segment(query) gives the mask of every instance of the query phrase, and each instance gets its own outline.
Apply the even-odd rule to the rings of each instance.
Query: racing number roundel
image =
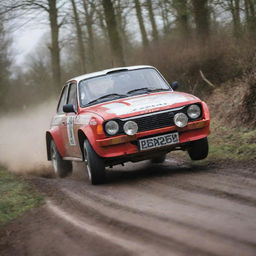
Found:
[[[69,143],[71,146],[75,146],[76,145],[74,133],[74,122],[75,116],[68,116],[67,119],[67,130]]]

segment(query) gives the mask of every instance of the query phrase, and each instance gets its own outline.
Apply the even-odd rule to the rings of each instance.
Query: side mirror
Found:
[[[64,105],[63,106],[63,110],[65,113],[69,113],[76,112],[74,108],[74,105],[72,104],[66,104]]]
[[[179,85],[178,81],[173,81],[175,82],[172,82],[171,86],[174,91],[178,89]]]

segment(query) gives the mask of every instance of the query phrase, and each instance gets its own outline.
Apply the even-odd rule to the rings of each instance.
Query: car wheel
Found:
[[[51,157],[54,173],[56,177],[63,178],[71,174],[72,172],[72,162],[70,161],[63,160],[57,149],[55,144],[53,140],[51,142]]]
[[[88,176],[91,184],[95,185],[104,183],[105,181],[106,174],[104,160],[99,156],[97,154],[94,150],[87,139],[84,142],[84,150],[85,160],[87,167]]]
[[[151,159],[151,163],[155,164],[162,163],[164,162],[166,158],[166,154],[159,156]]]
[[[202,139],[194,141],[193,140],[190,144],[190,148],[189,146],[188,153],[189,155],[192,160],[200,160],[205,159],[208,155],[209,148],[208,144],[208,140],[207,137]]]

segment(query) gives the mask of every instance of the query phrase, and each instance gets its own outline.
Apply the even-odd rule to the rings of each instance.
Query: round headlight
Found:
[[[181,128],[185,127],[186,126],[188,122],[188,118],[186,114],[182,113],[177,113],[176,115],[175,113],[174,120],[175,125]]]
[[[123,129],[124,131],[127,135],[133,135],[137,133],[138,131],[138,126],[136,122],[132,121],[127,121],[124,125]]]
[[[201,114],[201,110],[199,106],[197,105],[192,105],[188,107],[187,112],[188,116],[192,119],[194,119],[198,118]]]
[[[108,121],[105,125],[105,130],[109,135],[113,135],[117,134],[119,130],[119,126],[117,122],[112,120],[110,121]]]

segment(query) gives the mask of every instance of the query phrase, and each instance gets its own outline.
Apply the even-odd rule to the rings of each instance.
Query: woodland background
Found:
[[[57,96],[66,80],[80,74],[118,66],[143,64],[156,66],[170,82],[177,80],[181,83],[180,89],[209,100],[213,115],[223,119],[236,126],[237,124],[255,128],[256,121],[256,0],[250,0],[74,0],[1,0],[0,8],[0,113],[4,114],[8,112],[26,109]],[[43,36],[38,45],[26,58],[26,62],[21,66],[15,65],[15,53],[13,53],[13,39],[10,30],[16,27],[14,21],[11,29],[9,23],[18,19],[24,20],[28,22],[32,19],[36,20],[40,25],[48,28],[47,33]]]

